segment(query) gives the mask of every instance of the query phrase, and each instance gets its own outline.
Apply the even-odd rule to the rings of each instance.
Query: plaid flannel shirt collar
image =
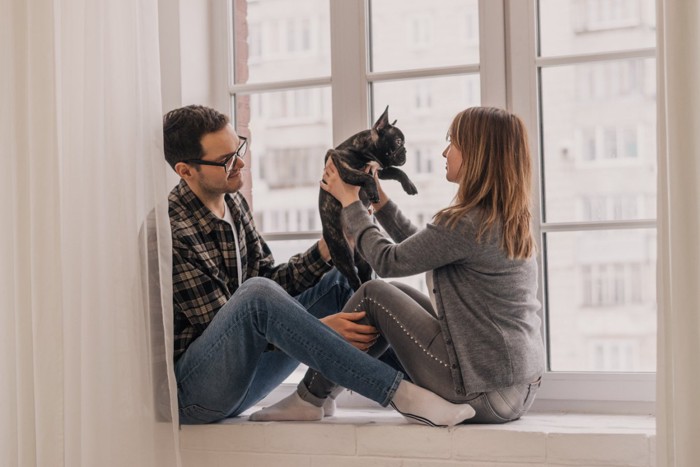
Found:
[[[193,224],[198,225],[205,234],[209,235],[214,228],[221,219],[214,215],[200,200],[185,181],[181,180],[177,187],[177,198],[181,207],[190,213],[190,218]],[[239,221],[240,213],[237,205],[230,195],[226,193],[225,201],[228,205],[235,223]]]

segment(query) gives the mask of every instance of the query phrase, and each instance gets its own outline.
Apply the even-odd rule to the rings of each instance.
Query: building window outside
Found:
[[[605,127],[582,128],[576,131],[578,140],[580,141],[580,148],[579,152],[581,162],[586,163],[605,163],[611,161],[634,161],[640,159],[638,138],[640,133],[636,128],[625,127],[607,126]]]
[[[437,160],[435,149],[429,146],[417,146],[412,158],[415,162],[415,173],[420,174],[431,174],[435,173],[435,169],[438,165],[439,160]]]
[[[615,264],[581,265],[581,275],[583,283],[583,291],[582,304],[587,307],[599,307],[620,306],[642,302],[640,290],[642,286],[641,277],[643,265],[639,263],[622,264]]]
[[[463,42],[468,45],[478,45],[478,30],[479,32],[478,23],[478,16],[471,12],[468,12],[464,17],[464,22],[462,38]]]
[[[597,32],[614,29],[634,27],[642,25],[642,17],[641,2],[638,0],[578,0],[576,4],[575,28],[577,32],[581,33],[588,32]]]
[[[414,86],[414,112],[429,112],[433,106],[432,97],[432,90],[429,82],[421,81],[417,81]]]
[[[587,64],[579,66],[576,72],[578,99],[582,102],[625,98],[645,95],[648,87],[646,83],[650,80],[654,84],[655,78],[652,70],[645,66],[645,60],[641,59],[630,59],[632,60],[615,61]]]
[[[648,217],[653,217],[653,212],[643,212],[646,208],[644,197],[636,194],[626,194],[625,193],[612,195],[585,195],[581,196],[580,204],[582,212],[581,217],[582,221],[594,221],[617,220]]]
[[[415,49],[426,49],[430,47],[433,39],[433,25],[431,17],[419,16],[417,17],[408,18],[408,43]]]
[[[627,371],[631,368],[637,368],[639,359],[639,343],[623,338],[603,340],[599,339],[592,340],[589,344],[590,351],[589,353],[594,359],[591,366],[596,371],[604,371],[608,372],[623,371]]]

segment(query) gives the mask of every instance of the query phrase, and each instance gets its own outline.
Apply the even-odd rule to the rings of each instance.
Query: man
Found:
[[[292,372],[298,364],[298,360],[269,344],[261,348],[252,342],[261,333],[253,319],[238,319],[239,310],[250,306],[250,300],[240,296],[240,285],[253,277],[265,277],[271,281],[256,284],[266,295],[275,282],[289,294],[288,301],[281,302],[282,311],[302,305],[308,312],[360,350],[365,350],[378,338],[373,327],[357,323],[365,313],[339,313],[352,292],[346,280],[328,264],[330,255],[323,238],[304,253],[292,257],[287,263],[276,265],[268,246],[256,230],[248,204],[239,191],[243,184],[242,173],[248,141],[237,135],[227,117],[213,109],[201,106],[190,106],[170,111],[164,118],[164,140],[166,160],[182,179],[169,195],[169,211],[173,241],[174,346],[175,368],[178,383],[181,423],[206,423],[240,414],[263,398]],[[333,407],[326,404],[325,415],[332,414]]]

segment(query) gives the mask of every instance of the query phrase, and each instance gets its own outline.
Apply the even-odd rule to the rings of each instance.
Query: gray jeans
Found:
[[[420,386],[428,389],[447,400],[457,403],[468,403],[477,411],[475,416],[466,423],[503,423],[517,419],[530,409],[541,381],[504,388],[486,393],[457,394],[447,356],[447,349],[437,317],[428,297],[416,290],[401,283],[373,280],[362,285],[346,304],[343,311],[366,311],[364,322],[377,328],[381,336],[367,353],[378,358],[390,345],[411,381]],[[335,384],[313,369],[309,369],[298,387],[298,393],[305,400],[318,406],[322,405],[325,398],[338,390]]]

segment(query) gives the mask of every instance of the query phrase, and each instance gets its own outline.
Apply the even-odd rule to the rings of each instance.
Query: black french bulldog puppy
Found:
[[[347,183],[361,187],[360,192],[360,199],[365,206],[369,207],[370,202],[379,202],[378,190],[372,173],[367,173],[363,170],[369,165],[378,171],[378,178],[396,180],[400,182],[405,192],[412,195],[417,194],[417,189],[404,172],[396,167],[406,163],[406,151],[404,145],[404,136],[400,129],[388,120],[388,106],[371,129],[365,130],[355,134],[335,148],[328,151],[324,159],[324,163],[331,157],[341,178]],[[348,280],[353,289],[357,290],[361,284],[371,279],[372,269],[354,248],[354,240],[348,241],[341,223],[341,215],[342,205],[330,194],[320,188],[319,206],[323,235],[329,249],[332,260],[335,266]]]

